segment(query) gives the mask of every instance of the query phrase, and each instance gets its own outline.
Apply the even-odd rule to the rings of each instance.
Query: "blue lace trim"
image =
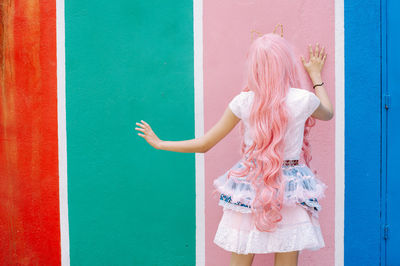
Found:
[[[315,210],[315,211],[319,211],[321,208],[318,202],[317,198],[310,198],[309,200],[308,198],[306,202],[301,202],[299,203],[305,206],[307,206]]]
[[[304,202],[299,202],[301,205],[310,207],[316,211],[319,211],[321,208],[318,202],[317,198],[311,198],[309,199],[308,199]],[[222,200],[228,203],[234,204],[239,206],[247,208],[251,208],[251,205],[247,205],[239,201],[235,202],[232,202],[231,196],[226,195],[222,193],[220,195],[220,200]]]
[[[221,192],[220,199],[221,200],[226,201],[226,202],[237,205],[248,208],[251,208],[251,206],[240,202],[241,201],[233,202],[232,201],[231,196],[228,196],[222,193]]]

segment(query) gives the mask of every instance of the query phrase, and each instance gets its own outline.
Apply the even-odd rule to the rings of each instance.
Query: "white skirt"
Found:
[[[278,224],[276,232],[260,232],[255,226],[252,213],[243,213],[226,208],[223,211],[223,215],[214,238],[214,243],[220,247],[227,251],[243,254],[255,253],[255,254],[279,252],[287,252],[306,249],[315,250],[319,249],[325,246],[318,219],[308,213],[305,209],[300,206],[285,206],[281,209],[282,219]]]
[[[316,250],[325,246],[324,240],[322,235],[318,218],[318,214],[322,208],[317,199],[324,198],[324,192],[327,187],[324,183],[319,180],[306,165],[302,164],[301,165],[285,167],[283,173],[286,184],[284,202],[281,211],[282,219],[277,225],[277,230],[273,232],[263,232],[258,230],[255,226],[253,215],[251,211],[253,200],[255,193],[251,183],[245,181],[245,177],[241,178],[233,177],[227,179],[227,175],[228,171],[223,175],[214,180],[214,185],[220,196],[219,201],[219,205],[223,207],[223,214],[214,238],[214,243],[227,251],[243,254],[255,253],[253,254],[280,252],[287,252],[301,250],[305,249]],[[237,169],[244,166],[240,161],[230,169]]]

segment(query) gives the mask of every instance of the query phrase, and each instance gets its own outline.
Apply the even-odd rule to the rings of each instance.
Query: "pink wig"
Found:
[[[294,49],[288,41],[276,34],[270,33],[262,36],[254,40],[247,54],[247,85],[242,91],[254,91],[254,97],[249,119],[249,130],[254,142],[247,150],[243,138],[244,131],[243,122],[240,126],[242,138],[241,151],[244,166],[241,171],[229,171],[228,179],[232,174],[239,177],[247,176],[247,180],[252,182],[256,195],[252,205],[256,228],[261,231],[275,231],[278,222],[282,220],[281,209],[283,205],[284,189],[285,185],[282,178],[282,164],[284,159],[284,140],[288,119],[288,112],[286,106],[286,98],[289,87],[300,88],[302,84],[300,76],[299,63],[294,53]],[[309,130],[315,123],[315,119],[309,117],[306,122],[304,132],[304,140],[302,150],[302,154],[308,167],[311,159],[308,137]]]

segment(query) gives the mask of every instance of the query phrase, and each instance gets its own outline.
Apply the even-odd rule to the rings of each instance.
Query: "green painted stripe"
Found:
[[[117,2],[100,0],[84,1],[72,0],[65,2],[66,36],[66,116],[67,132],[69,220],[71,265],[195,265],[195,155],[155,150],[140,137],[134,129],[136,121],[146,120],[161,139],[174,140],[194,138],[193,26],[193,1],[142,1],[122,0]]]

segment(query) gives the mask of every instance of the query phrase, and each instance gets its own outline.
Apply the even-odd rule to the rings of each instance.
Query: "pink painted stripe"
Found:
[[[277,23],[282,23],[284,27],[284,37],[299,47],[298,54],[307,55],[307,44],[319,42],[326,47],[328,56],[323,74],[324,80],[332,102],[335,102],[335,26],[334,1],[312,2],[282,0],[284,1],[228,0],[216,1],[204,0],[203,11],[204,61],[203,65],[204,77],[204,127],[205,131],[209,130],[219,119],[231,98],[239,92],[244,84],[244,69],[245,55],[251,40],[250,31],[254,29],[264,33],[271,32]],[[325,265],[333,265],[335,253],[335,227],[332,222],[335,218],[335,124],[334,119],[328,122],[318,122],[311,132],[313,152],[312,167],[317,171],[321,178],[328,186],[326,198],[322,200],[323,210],[320,216],[320,221],[326,247],[318,251],[303,251],[300,260],[301,265],[317,265],[323,257]],[[221,207],[217,206],[217,199],[211,197],[212,181],[229,168],[239,159],[239,140],[238,127],[230,135],[205,155],[205,208],[206,212],[205,251],[206,265],[225,265],[229,260],[230,253],[223,250],[214,244],[213,240],[222,212]],[[256,256],[255,265],[264,265],[273,261],[273,255]]]

